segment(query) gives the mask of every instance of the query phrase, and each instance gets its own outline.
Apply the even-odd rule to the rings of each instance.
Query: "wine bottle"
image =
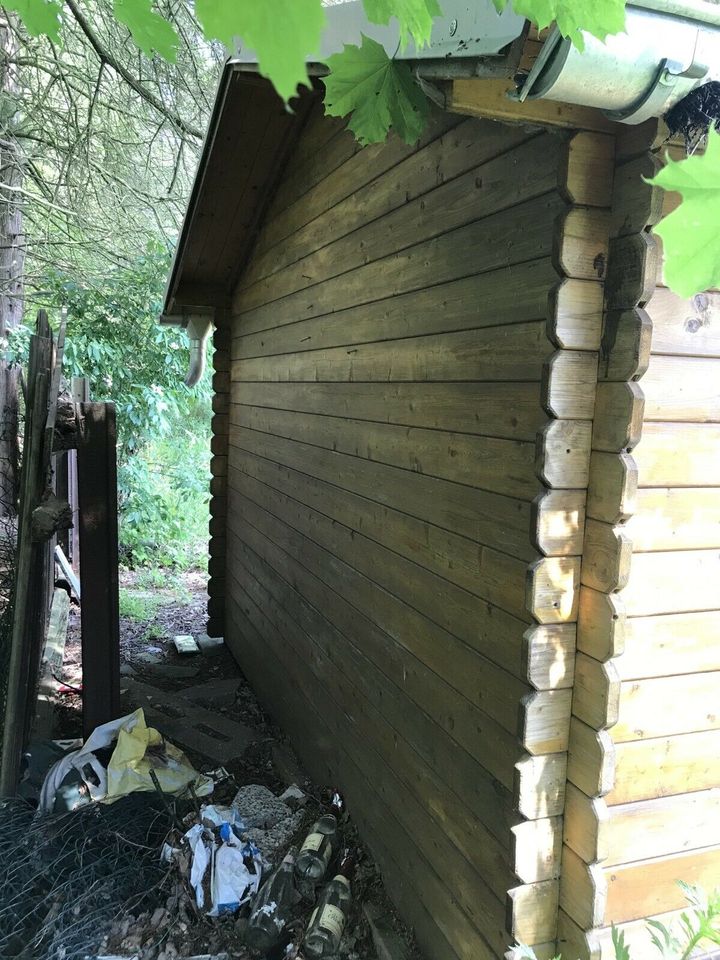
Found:
[[[252,950],[264,954],[272,948],[280,938],[286,925],[291,918],[292,910],[298,898],[294,883],[295,851],[291,850],[261,887],[255,900],[246,931],[246,944]]]
[[[336,956],[347,921],[352,900],[351,881],[354,872],[355,860],[349,849],[343,855],[337,874],[326,886],[321,894],[316,908],[311,916],[304,941],[303,948],[306,960],[320,960]]]
[[[313,898],[315,889],[324,879],[330,863],[339,846],[340,840],[338,823],[342,810],[343,802],[339,794],[335,792],[330,813],[322,816],[316,821],[301,847],[295,866],[295,872],[300,893],[306,898]]]

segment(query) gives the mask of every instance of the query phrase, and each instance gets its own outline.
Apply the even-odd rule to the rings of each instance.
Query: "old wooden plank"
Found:
[[[632,574],[629,583],[623,592],[623,601],[629,616],[638,616],[708,610],[718,607],[717,585],[720,574],[720,556],[717,550],[685,550],[672,552],[634,553],[632,561]]]
[[[510,80],[480,79],[453,79],[447,102],[447,109],[457,113],[488,118],[513,123],[530,123],[568,128],[612,133],[616,126],[599,111],[574,105],[545,100],[529,100],[522,102],[509,99],[507,95],[515,86]]]
[[[612,789],[615,776],[615,747],[607,730],[596,731],[577,718],[571,719],[568,755],[568,780],[589,796],[603,796]]]
[[[586,493],[582,490],[545,490],[537,496],[533,502],[533,508],[531,526],[531,540],[540,553],[546,556],[576,556],[582,553],[583,534],[585,521],[585,505]]]
[[[560,146],[556,138],[546,136],[533,139],[457,177],[439,182],[433,189],[398,207],[379,219],[359,226],[351,233],[336,239],[326,233],[320,246],[311,245],[301,259],[242,290],[239,294],[243,311],[251,310],[351,271],[359,267],[468,224],[514,208],[553,190],[556,183]],[[577,245],[582,245],[585,234],[578,234]]]
[[[720,846],[714,846],[698,851],[672,854],[643,861],[616,865],[604,871],[607,882],[607,903],[603,922],[594,925],[617,923],[650,916],[659,913],[680,908],[686,904],[684,892],[677,882],[678,878],[683,878],[684,882],[711,890],[720,872]]]
[[[638,305],[644,305],[654,294],[659,272],[660,256],[656,237],[644,232],[612,240],[610,244],[608,270],[605,288],[607,307],[612,310],[632,309]]]
[[[647,227],[655,225],[662,215],[662,199],[664,192],[660,187],[644,182],[644,178],[652,179],[663,165],[655,155],[648,152],[618,167],[615,172],[612,205],[611,236],[616,237],[640,233]]]
[[[648,740],[637,740],[614,745],[615,764],[615,781],[606,798],[606,802],[611,805],[687,793],[689,785],[695,791],[716,787],[720,779],[720,730],[710,730]]]
[[[538,435],[536,443],[535,462],[537,475],[548,487],[562,489],[586,489],[588,481],[592,426],[591,421],[565,420],[551,420]]]
[[[535,559],[536,551],[530,544],[528,533],[531,521],[531,503],[403,469],[313,445],[248,429],[235,427],[232,436],[231,455],[234,449],[247,451],[381,503],[479,543],[498,548],[527,561]]]
[[[609,211],[590,207],[572,207],[558,221],[554,253],[557,266],[569,277],[590,280],[603,280],[606,274],[608,261],[609,227],[610,217]]]
[[[563,848],[559,903],[562,908],[582,929],[589,930],[602,923],[607,911],[606,907],[608,896],[608,879],[601,867],[596,864],[587,864],[566,844]]]
[[[720,294],[710,292],[700,293],[689,299],[682,299],[667,288],[658,286],[655,290],[646,308],[653,325],[652,349],[654,353],[665,355],[691,356],[720,358]]]
[[[720,421],[720,358],[654,356],[650,361],[648,369],[642,380],[642,388],[645,395],[645,419],[651,421],[707,423]]]
[[[572,622],[576,620],[580,574],[580,557],[545,557],[529,565],[526,575],[526,584],[525,605],[539,623],[551,623]]]
[[[636,513],[627,522],[626,531],[633,543],[633,549],[638,552],[646,551],[698,549],[720,547],[720,489],[711,487],[675,488],[646,488],[638,492]]]
[[[594,414],[598,359],[598,353],[587,351],[558,350],[546,362],[543,378],[543,401],[548,412],[558,419],[583,420],[591,420]]]
[[[534,756],[526,754],[515,764],[515,777],[514,792],[517,810],[525,817],[535,820],[555,816],[563,811],[567,774],[567,752]]]
[[[285,352],[291,352],[397,339],[526,322],[546,317],[548,313],[548,291],[557,281],[557,274],[549,259],[540,259],[485,274],[477,272],[477,264],[469,271],[471,275],[400,294],[346,307],[323,316],[306,318],[292,313],[276,325],[273,317],[268,317],[269,328],[251,333],[246,317],[235,317],[232,355],[234,359]],[[579,292],[563,286],[558,296],[559,304],[553,311],[569,338],[575,325],[582,330],[600,323],[593,311],[584,310]],[[576,281],[584,287],[592,285],[582,281]]]
[[[119,716],[120,679],[117,496],[116,448],[116,421],[114,404],[80,404],[80,416],[83,421],[83,434],[78,450],[78,485],[80,512],[80,576],[83,596],[81,610],[83,677],[83,728],[85,738],[99,725]]]
[[[587,501],[587,515],[595,519],[613,524],[626,520],[636,511],[638,473],[635,459],[625,452],[611,453],[593,450],[590,461],[590,471]]]
[[[449,130],[436,123],[431,131],[436,137],[412,152],[395,140],[367,159],[364,152],[338,169],[278,217],[268,220],[266,230],[269,238],[261,240],[262,248],[243,278],[242,287],[247,287],[278,272],[312,252],[372,222],[377,221],[492,158],[505,154],[534,135],[528,131],[514,130],[470,119]],[[268,243],[283,234],[283,242]]]
[[[612,660],[603,663],[582,652],[578,652],[575,667],[575,680],[573,702],[573,715],[595,730],[603,730],[617,723],[620,709],[621,695],[621,684]]]
[[[639,441],[643,426],[644,396],[640,384],[629,382],[602,382],[597,385],[595,418],[593,424],[593,450],[597,450],[614,453],[633,449]]]
[[[584,350],[597,351],[600,347],[602,328],[603,304],[603,289],[600,282],[568,278],[564,278],[550,291],[549,306],[548,336],[559,347],[570,350]]]
[[[54,695],[58,685],[55,676],[60,674],[63,662],[70,605],[70,598],[68,592],[58,587],[54,592],[39,678],[38,699],[36,707],[34,729],[35,735],[46,740],[53,736]]]
[[[456,332],[363,344],[355,343],[334,348],[307,350],[297,353],[284,352],[274,355],[237,360],[232,363],[232,379],[236,381],[300,381],[323,382],[364,381],[536,381],[541,379],[543,364],[553,350],[547,338],[544,320],[480,330]],[[556,377],[573,383],[578,404],[584,391],[578,380],[587,365],[584,354],[573,354]],[[560,384],[553,384],[556,393],[562,396]],[[574,370],[566,369],[575,359]]]
[[[630,567],[632,551],[632,543],[622,526],[615,526],[592,519],[586,521],[581,581],[584,585],[602,593],[612,593],[622,589],[627,585],[630,575]]]
[[[712,610],[692,613],[676,613],[657,616],[628,618],[625,625],[625,647],[623,656],[617,660],[616,666],[622,680],[628,680],[720,670],[720,648],[716,641],[720,627],[720,611]]]
[[[613,166],[615,150],[615,136],[594,132],[582,131],[575,134],[568,142],[561,175],[561,183],[570,202],[581,206],[610,207],[613,194]]]
[[[534,445],[520,442],[357,421],[325,416],[247,407],[232,407],[231,422],[234,426],[250,428],[264,433],[296,440],[428,475],[471,485],[488,490],[531,500],[537,492],[537,482],[534,475]],[[562,421],[570,425],[563,436],[552,437],[571,450],[561,468],[550,462],[552,484],[577,488],[582,485],[575,482],[577,469],[573,454],[577,448],[574,435],[581,432],[582,424],[576,421]]]
[[[540,386],[538,382],[486,383],[463,382],[459,383],[311,383],[285,382],[244,383],[236,381],[232,385],[232,401],[237,404],[317,414],[331,413],[347,418],[490,436],[515,440],[534,441],[537,431],[548,419],[540,403]]]
[[[427,262],[433,262],[433,282],[441,283],[478,273],[488,273],[525,261],[545,259],[552,254],[552,232],[556,217],[566,206],[554,191],[505,211],[501,211],[441,235],[372,261],[338,277],[242,313],[242,324],[245,332],[255,332],[305,317],[319,316],[349,307],[424,288],[427,284]],[[242,311],[242,292],[233,304],[236,312]]]
[[[580,590],[577,635],[578,649],[599,661],[604,662],[623,653],[625,648],[625,637],[627,620],[621,595],[604,593],[583,585]]]
[[[648,422],[643,426],[642,441],[634,451],[640,487],[704,487],[720,485],[720,426],[713,424],[679,424],[656,422]]]
[[[608,855],[608,838],[610,814],[604,800],[596,797],[589,797],[571,783],[567,787],[563,832],[563,842],[568,845],[584,863],[593,863],[606,860]]]
[[[720,728],[720,719],[717,708],[717,692],[720,681],[720,672],[694,673],[672,676],[625,681],[621,684],[619,719],[611,734],[615,743],[643,739],[651,739]],[[669,703],[683,704],[681,709],[671,710],[666,709]]]
[[[620,381],[640,379],[646,372],[650,359],[652,324],[646,312],[638,307],[632,310],[610,311],[605,315],[599,369],[599,380]]]

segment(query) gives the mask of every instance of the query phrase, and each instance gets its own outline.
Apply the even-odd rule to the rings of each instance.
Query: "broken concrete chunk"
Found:
[[[200,649],[195,639],[192,635],[177,635],[172,639],[178,653],[184,654],[199,653]]]
[[[307,802],[308,798],[304,791],[295,784],[291,784],[280,796],[279,799],[293,809],[296,810],[303,807]]]
[[[264,785],[250,784],[240,788],[231,804],[237,809],[248,828],[257,828],[266,830],[275,826],[282,821],[292,816],[292,809],[278,798]]]
[[[196,640],[201,652],[206,655],[210,655],[221,651],[225,646],[223,638],[211,637],[207,634],[199,634]]]

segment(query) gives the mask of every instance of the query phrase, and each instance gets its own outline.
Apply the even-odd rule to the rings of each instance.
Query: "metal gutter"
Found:
[[[720,5],[702,0],[631,0],[631,5],[667,15],[693,20],[715,26],[720,26]]]

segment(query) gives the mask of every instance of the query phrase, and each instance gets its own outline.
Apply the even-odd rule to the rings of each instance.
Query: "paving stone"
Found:
[[[178,691],[183,698],[214,709],[225,706],[232,706],[235,702],[238,689],[240,685],[240,678],[236,676],[222,679],[215,679]]]
[[[135,705],[144,709],[148,724],[156,727],[171,741],[177,745],[196,752],[222,764],[242,756],[250,745],[257,740],[257,733],[244,725],[189,701],[178,694],[161,690],[146,683],[129,678],[124,683],[127,698]]]
[[[162,663],[153,663],[146,666],[143,671],[151,675],[158,676],[169,679],[190,679],[197,676],[200,668],[184,664]]]

